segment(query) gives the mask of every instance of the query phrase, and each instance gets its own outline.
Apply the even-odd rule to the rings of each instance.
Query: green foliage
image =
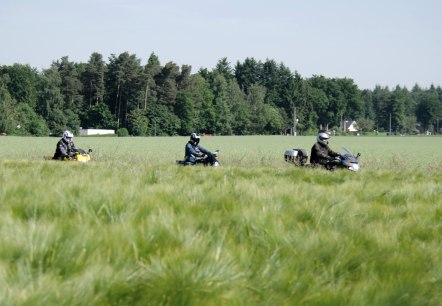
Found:
[[[4,83],[5,77],[0,77],[0,133],[4,133],[9,134],[13,133],[14,129],[15,129],[13,117],[14,117],[14,107],[16,102],[11,96]]]
[[[69,109],[63,112],[63,111],[59,109],[55,109],[49,114],[48,119],[50,125],[48,126],[51,133],[51,135],[61,135],[64,130],[70,130],[76,134],[78,134],[79,130],[80,122],[78,115]]]
[[[112,114],[107,105],[103,103],[99,103],[92,106],[88,109],[82,122],[83,127],[86,127],[100,129],[111,129],[115,128],[116,122],[115,118]]]
[[[362,132],[371,132],[373,131],[375,127],[374,125],[374,121],[368,118],[359,118],[358,120],[357,118],[357,123],[359,128],[360,128]]]
[[[167,106],[159,104],[161,105],[155,105],[153,112],[153,118],[151,122],[150,131],[151,129],[151,135],[158,136],[174,135],[178,135],[178,132],[180,128],[180,120],[177,115],[168,111]]]
[[[121,128],[117,130],[117,133],[118,137],[125,137],[129,136],[129,131],[125,128]]]
[[[137,108],[139,103],[139,98],[144,91],[143,88],[143,71],[140,65],[140,60],[134,55],[125,52],[117,56],[113,55],[109,58],[108,71],[106,77],[106,96],[105,98],[117,120],[117,128],[123,127],[127,127],[126,117],[130,111]]]
[[[265,127],[265,131],[270,134],[274,134],[278,135],[282,133],[285,127],[284,123],[284,119],[282,116],[280,111],[272,106],[266,105],[265,114],[266,112],[266,119],[267,123]]]
[[[224,76],[216,72],[213,77],[212,84],[212,88],[214,95],[214,102],[213,100],[215,116],[214,133],[220,135],[230,135],[232,132],[232,115],[230,110],[231,106],[229,105],[228,94],[228,83]]]
[[[25,136],[25,135],[42,136],[49,136],[50,132],[46,124],[46,122],[41,116],[37,115],[34,111],[28,104],[24,103],[19,103],[16,107],[14,111],[14,118],[15,124],[17,128],[12,134],[20,135]]]
[[[176,64],[172,62],[168,62],[162,69],[161,71],[155,78],[157,94],[157,98],[159,102],[167,107],[169,111],[173,111],[176,103],[176,99],[178,92],[177,84],[177,80],[180,75],[180,69]]]
[[[25,103],[29,105],[32,109],[36,110],[37,100],[38,96],[37,91],[39,80],[38,71],[34,68],[32,68],[28,65],[15,64],[11,66],[0,66],[0,75],[3,75],[3,81],[7,88],[13,99],[19,103]],[[7,81],[6,80],[6,75],[8,76]]]
[[[77,71],[77,67],[74,63],[69,61],[68,56],[60,58],[62,59],[55,62],[51,65],[58,70],[61,80],[60,89],[64,99],[65,103],[65,109],[69,110],[78,115],[79,115],[84,105],[83,96],[81,95],[82,89],[82,84],[79,78],[79,72]]]
[[[266,91],[265,87],[260,85],[254,84],[249,87],[249,93],[247,96],[248,105],[249,103],[251,110],[250,112],[251,116],[251,128],[253,134],[263,134],[264,130],[264,127],[267,122],[266,117],[266,110],[264,102]]]
[[[26,65],[0,66],[1,89],[8,92],[9,97],[1,107],[3,111],[0,124],[3,130],[15,132],[13,117],[8,118],[17,103],[24,103],[30,106],[37,116],[41,116],[53,135],[66,127],[76,131],[80,127],[125,128],[136,135],[168,135],[187,134],[191,131],[222,135],[283,134],[295,126],[298,135],[314,134],[320,129],[343,131],[345,122],[362,118],[370,120],[360,124],[373,123],[376,130],[393,132],[398,134],[423,133],[427,131],[440,133],[439,121],[442,117],[442,88],[431,85],[428,90],[415,85],[412,90],[398,86],[393,90],[379,85],[372,90],[359,90],[353,80],[348,78],[328,78],[321,75],[304,78],[297,72],[293,73],[288,67],[271,59],[263,61],[247,58],[242,62],[238,61],[233,69],[226,57],[220,59],[214,69],[201,68],[193,75],[191,65],[178,65],[171,61],[162,65],[156,53],[151,53],[144,67],[136,55],[125,52],[118,55],[112,54],[106,63],[101,54],[93,52],[87,63],[70,62],[67,55],[53,62],[49,68],[39,71]],[[143,123],[133,119],[137,110],[143,110],[149,127],[144,129],[145,119],[136,115]],[[29,134],[23,130],[21,134]]]
[[[35,112],[33,108],[28,103],[22,102],[18,103],[12,98],[1,79],[0,80],[0,132],[13,135],[19,135],[48,136],[50,133],[45,120]]]
[[[128,130],[131,135],[136,136],[144,136],[148,135],[148,120],[144,111],[138,109],[134,109],[136,110],[131,111],[128,116]]]
[[[104,82],[104,77],[106,70],[106,64],[103,60],[102,55],[94,52],[90,57],[89,61],[86,66],[86,70],[82,73],[81,77],[84,96],[89,105],[102,103],[104,98],[105,85]]]
[[[209,85],[208,81],[199,74],[194,74],[191,78],[189,85],[185,91],[191,93],[192,98],[188,101],[193,103],[193,110],[188,112],[194,114],[195,118],[188,118],[194,127],[195,131],[199,131],[205,133],[213,133],[213,128],[215,125],[215,112],[214,107],[212,102],[214,99],[214,95]],[[179,115],[182,123],[186,124],[186,120],[183,120],[182,115]],[[180,110],[176,113],[180,114]]]
[[[259,60],[258,62],[253,58],[246,58],[244,63],[237,62],[235,69],[235,76],[240,87],[247,95],[249,92],[249,88],[251,85],[259,83],[260,79],[262,75],[263,65]]]
[[[429,91],[427,92],[422,92],[419,96],[419,103],[417,107],[417,116],[418,120],[422,123],[423,128],[427,130],[432,130],[432,125],[437,117],[441,115],[442,106],[442,102],[438,98],[438,94],[434,91]]]
[[[196,128],[197,113],[196,110],[195,103],[190,92],[186,91],[183,91],[178,94],[177,99],[176,112],[179,116],[181,122],[181,126],[179,130],[179,135],[190,135],[190,133],[194,132]]]
[[[246,100],[246,95],[241,91],[237,82],[233,80],[228,82],[227,94],[227,98],[231,106],[232,122],[232,130],[233,134],[238,135],[247,135],[251,133],[251,113]]]

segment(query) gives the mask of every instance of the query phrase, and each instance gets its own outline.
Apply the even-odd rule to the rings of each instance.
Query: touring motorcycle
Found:
[[[346,169],[354,172],[359,171],[360,167],[359,161],[360,153],[354,155],[351,151],[346,148],[342,147],[335,159],[326,164],[325,167],[328,170],[342,169]],[[312,164],[307,164],[308,156],[305,149],[294,149],[290,150],[286,150],[284,154],[284,158],[286,162],[292,163],[296,165],[301,167],[308,166],[312,167]]]

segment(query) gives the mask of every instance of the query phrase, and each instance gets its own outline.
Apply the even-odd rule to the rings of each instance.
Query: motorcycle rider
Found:
[[[200,140],[200,136],[199,135],[195,133],[191,133],[190,138],[188,142],[185,147],[185,165],[195,165],[197,162],[199,157],[204,157],[202,156],[207,155],[210,160],[211,164],[214,166],[219,166],[219,162],[218,162],[213,154],[208,150],[199,145]]]
[[[68,159],[72,158],[72,154],[77,151],[73,142],[72,139],[74,137],[73,133],[67,130],[63,132],[63,134],[62,139],[59,140],[57,144],[55,153],[53,157],[53,159],[58,160]]]
[[[317,142],[313,146],[311,150],[310,163],[314,166],[321,166],[328,167],[332,165],[335,158],[341,154],[335,152],[329,148],[328,144],[329,144],[330,135],[324,131],[320,131],[317,135]]]

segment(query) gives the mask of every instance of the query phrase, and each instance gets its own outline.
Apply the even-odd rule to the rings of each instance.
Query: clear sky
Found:
[[[297,71],[304,79],[318,74],[327,77],[352,78],[360,89],[372,89],[377,85],[393,87],[400,85],[411,89],[416,83],[426,89],[432,84],[442,87],[442,0],[215,0],[18,0],[0,0],[0,65],[27,64],[40,70],[49,68],[52,62],[68,56],[70,61],[87,62],[94,51],[102,54],[106,62],[111,54],[117,55],[126,51],[137,56],[144,65],[152,51],[156,54],[162,64],[172,61],[179,65],[191,65],[194,73],[202,67],[211,70],[221,58],[226,57],[233,68],[237,61],[243,62],[248,56],[263,61],[270,59],[284,63],[293,72]]]

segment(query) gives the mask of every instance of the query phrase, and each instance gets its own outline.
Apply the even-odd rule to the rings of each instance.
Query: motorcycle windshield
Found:
[[[340,155],[344,157],[347,161],[355,163],[359,162],[358,161],[352,152],[346,148],[342,147],[339,153],[340,153]]]

